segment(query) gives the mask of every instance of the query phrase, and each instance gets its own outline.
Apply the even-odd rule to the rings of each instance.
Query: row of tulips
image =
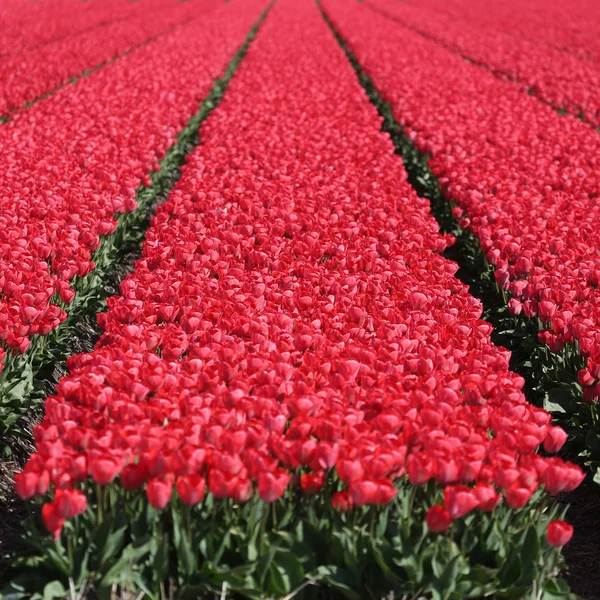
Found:
[[[521,88],[553,106],[576,116],[580,115],[593,126],[600,126],[600,65],[542,44],[538,41],[515,37],[511,32],[501,31],[461,20],[440,12],[429,10],[425,7],[408,5],[391,0],[368,0],[367,4],[383,14],[443,45],[450,50],[489,70],[497,76],[517,83]]]
[[[0,8],[0,28],[3,34],[0,40],[0,57],[24,53],[32,49],[48,45],[65,38],[102,27],[110,23],[126,19],[139,12],[140,6],[123,0],[108,0],[104,2],[80,2],[76,0],[50,0],[35,4],[24,3],[19,0],[4,0]]]
[[[178,184],[152,220],[140,259],[98,321],[105,330],[94,351],[69,358],[69,372],[47,400],[45,420],[35,429],[36,451],[15,481],[21,498],[42,498],[41,517],[56,546],[31,529],[42,554],[31,559],[40,573],[102,588],[130,579],[151,597],[169,584],[183,598],[228,587],[245,597],[284,596],[306,579],[322,581],[348,598],[425,593],[444,599],[548,592],[566,598],[569,592],[555,579],[559,547],[569,540],[573,530],[559,516],[551,496],[575,489],[584,477],[579,467],[535,451],[558,452],[567,437],[546,412],[525,402],[522,378],[508,370],[509,353],[491,344],[491,326],[481,319],[482,306],[454,276],[458,266],[440,256],[454,238],[440,234],[427,202],[416,194],[375,109],[314,3],[284,0],[275,4],[219,106],[201,126],[199,147],[189,156]],[[110,562],[102,558],[116,530],[120,534]],[[34,581],[28,572],[12,584],[13,592]]]
[[[59,328],[73,308],[87,302],[94,292],[88,284],[97,259],[105,262],[104,248],[122,220],[136,208],[136,193],[140,185],[149,185],[179,131],[184,127],[227,64],[264,7],[254,0],[235,10],[236,18],[232,19],[233,4],[227,4],[141,48],[31,107],[0,128],[2,170],[0,184],[3,194],[0,198],[0,335],[0,414],[3,433],[28,407],[27,397],[40,357],[52,343],[52,338],[61,335]],[[200,4],[195,7],[201,11],[206,5]]]
[[[488,5],[484,11],[480,4],[471,0],[433,0],[417,1],[412,0],[409,4],[428,8],[433,11],[446,13],[465,22],[510,33],[515,37],[526,39],[572,54],[582,59],[600,63],[600,40],[597,35],[597,24],[600,17],[600,8],[597,3],[591,3],[586,0],[578,0],[566,3],[562,0],[531,0],[526,4],[518,0],[506,0]]]
[[[593,240],[600,221],[598,204],[600,136],[576,118],[561,115],[436,44],[363,6],[328,0],[323,4],[342,36],[390,105],[395,117],[422,153],[431,155],[430,165],[462,226],[476,236],[512,314],[533,322],[539,342],[546,347],[546,376],[564,383],[547,405],[580,432],[582,458],[596,467],[600,457],[597,407],[600,354],[600,293],[597,287],[600,263]],[[576,365],[584,367],[577,376]]]
[[[117,57],[189,20],[191,16],[198,16],[204,10],[213,9],[217,1],[210,0],[187,3],[175,3],[170,0],[144,0],[143,9],[139,7],[139,14],[78,34],[66,37],[51,44],[6,57],[0,63],[0,115],[6,115],[50,93],[62,85],[85,72],[90,71]]]

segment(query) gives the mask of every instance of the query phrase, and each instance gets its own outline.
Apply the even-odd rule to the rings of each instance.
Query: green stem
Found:
[[[97,499],[97,514],[98,526],[103,522],[103,491],[101,486],[98,484],[96,485]]]

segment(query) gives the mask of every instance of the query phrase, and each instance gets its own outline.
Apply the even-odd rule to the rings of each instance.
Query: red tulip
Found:
[[[312,473],[306,473],[301,476],[300,480],[300,484],[303,492],[309,495],[313,495],[318,493],[321,489],[323,485],[324,481],[324,472],[314,472]]]
[[[498,493],[496,491],[494,487],[488,483],[478,483],[472,490],[478,501],[477,508],[480,510],[490,512],[494,510],[501,500],[502,496]]]
[[[347,491],[337,492],[333,495],[332,500],[332,506],[340,512],[346,512],[353,508],[353,504],[352,500]]]
[[[129,464],[123,468],[120,474],[120,482],[124,489],[132,491],[141,488],[147,480],[148,476],[147,469],[144,463],[141,462],[137,464]]]
[[[170,478],[162,479],[150,479],[146,486],[146,491],[148,499],[151,505],[158,510],[162,510],[169,504],[172,494],[173,484]]]
[[[17,494],[22,500],[26,500],[36,495],[37,486],[40,478],[40,474],[30,471],[23,471],[23,472],[16,474],[14,478],[15,482],[15,489]]]
[[[515,482],[508,487],[506,491],[506,501],[509,506],[516,509],[524,507],[532,496],[535,489],[521,484],[517,482]]]
[[[428,527],[433,533],[441,533],[447,531],[450,527],[452,523],[452,519],[446,510],[440,505],[434,505],[428,509],[425,519]]]
[[[567,439],[567,434],[562,428],[557,426],[554,426],[549,428],[543,443],[544,450],[549,453],[555,453],[559,451],[562,447]]]
[[[344,459],[339,459],[336,464],[336,470],[341,480],[348,485],[360,479],[364,476],[364,470],[360,462],[361,461],[352,461]]]
[[[408,477],[411,483],[417,485],[426,483],[431,477],[433,473],[433,464],[430,458],[425,453],[417,454],[417,453],[408,455],[407,464]]]
[[[54,503],[45,503],[42,508],[42,516],[46,529],[52,534],[54,539],[58,540],[61,534],[65,521],[65,519],[58,514]]]
[[[108,458],[97,458],[89,462],[89,470],[95,482],[100,485],[108,485],[117,475],[119,471],[119,465],[116,460],[106,457]]]
[[[361,480],[352,483],[349,489],[349,494],[352,500],[353,506],[360,506],[368,504],[374,504],[376,499],[378,496],[378,486],[376,482],[367,480]]]
[[[57,490],[54,500],[55,512],[58,516],[65,519],[69,519],[86,511],[88,504],[85,494],[79,490],[71,489],[69,490]]]
[[[195,474],[183,475],[177,479],[176,486],[177,492],[183,503],[187,505],[194,505],[201,501],[204,498],[206,486],[206,481],[202,476]]]
[[[260,498],[265,502],[271,503],[279,499],[283,494],[288,484],[290,477],[288,473],[280,469],[272,473],[270,472],[260,473],[258,480],[258,490]]]
[[[571,539],[574,532],[574,527],[562,520],[555,520],[548,524],[547,531],[547,539],[550,544],[555,547],[561,547],[567,544]]]
[[[448,486],[444,489],[444,508],[453,520],[462,517],[473,509],[478,505],[479,501],[472,488],[460,485]]]

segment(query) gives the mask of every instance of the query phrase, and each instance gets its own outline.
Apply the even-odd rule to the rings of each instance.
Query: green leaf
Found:
[[[550,412],[559,413],[572,412],[572,408],[575,401],[573,390],[569,387],[558,387],[549,390],[547,393],[543,403],[544,408]]]
[[[552,579],[547,582],[540,600],[578,600],[578,597],[570,592],[568,584],[563,579]]]
[[[317,568],[317,573],[321,576],[322,580],[338,591],[349,600],[364,600],[363,596],[353,590],[355,587],[355,583],[351,575],[345,570],[335,566],[321,566]]]
[[[217,551],[213,557],[209,557],[211,561],[216,565],[219,563],[230,541],[231,533],[228,529],[223,536],[221,542]]]
[[[42,590],[48,584],[48,580],[34,573],[27,572],[20,575],[14,579],[0,591],[0,600],[20,600],[24,599],[31,600],[35,600],[42,599],[40,595],[33,590]]]
[[[148,554],[156,543],[153,539],[142,543],[142,541],[128,545],[124,550],[121,556],[102,579],[99,587],[105,589],[109,588],[114,583],[125,583],[130,570],[130,564],[134,564],[139,561]]]
[[[525,534],[522,546],[519,553],[522,575],[519,581],[520,584],[528,585],[533,583],[534,578],[537,571],[537,565],[540,554],[540,541],[536,527],[532,526],[527,529]]]
[[[100,552],[100,567],[108,561],[119,554],[124,544],[125,536],[127,529],[126,525],[116,530],[111,532],[111,520],[107,519],[102,524],[97,535],[97,546]]]
[[[175,538],[176,549],[179,562],[185,575],[192,576],[197,570],[198,566],[196,553],[193,551],[190,539],[184,531],[180,531],[179,536]]]
[[[66,576],[70,576],[71,572],[70,565],[68,559],[65,555],[58,552],[55,548],[49,547],[46,551],[51,562],[54,566]]]
[[[269,593],[274,594],[278,597],[282,597],[290,592],[292,588],[291,587],[289,578],[286,573],[275,564],[271,562],[266,579],[267,583],[266,589]]]
[[[511,589],[522,576],[521,563],[518,552],[513,549],[499,574],[501,588],[505,590]]]
[[[161,582],[165,581],[168,577],[169,573],[169,536],[164,533],[158,544],[158,549],[154,557],[153,564],[153,569],[156,581]]]
[[[600,453],[600,431],[596,428],[592,428],[587,431],[585,438],[585,442],[588,447],[595,453]]]
[[[285,577],[288,581],[290,590],[300,585],[305,580],[305,572],[301,563],[293,553],[289,552],[278,552],[275,557],[273,563],[281,572],[285,573]]]
[[[432,592],[435,600],[449,600],[456,588],[457,580],[461,570],[461,566],[462,556],[459,555],[454,557],[445,567],[442,574],[436,581],[432,583]]]
[[[256,577],[260,587],[264,585],[265,578],[276,553],[276,547],[270,545],[269,551],[260,556],[257,564],[256,571]]]
[[[43,600],[52,600],[55,598],[63,598],[67,595],[67,591],[63,585],[60,581],[54,581],[49,583],[44,586],[43,595]]]

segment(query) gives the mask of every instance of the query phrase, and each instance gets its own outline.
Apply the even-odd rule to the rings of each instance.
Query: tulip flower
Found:
[[[573,526],[561,520],[555,520],[548,524],[547,531],[547,539],[550,544],[555,547],[561,547],[567,544],[571,540],[574,531]]]
[[[447,531],[450,527],[452,523],[452,519],[446,510],[440,505],[434,505],[428,509],[425,519],[428,527],[433,533],[441,533]]]

